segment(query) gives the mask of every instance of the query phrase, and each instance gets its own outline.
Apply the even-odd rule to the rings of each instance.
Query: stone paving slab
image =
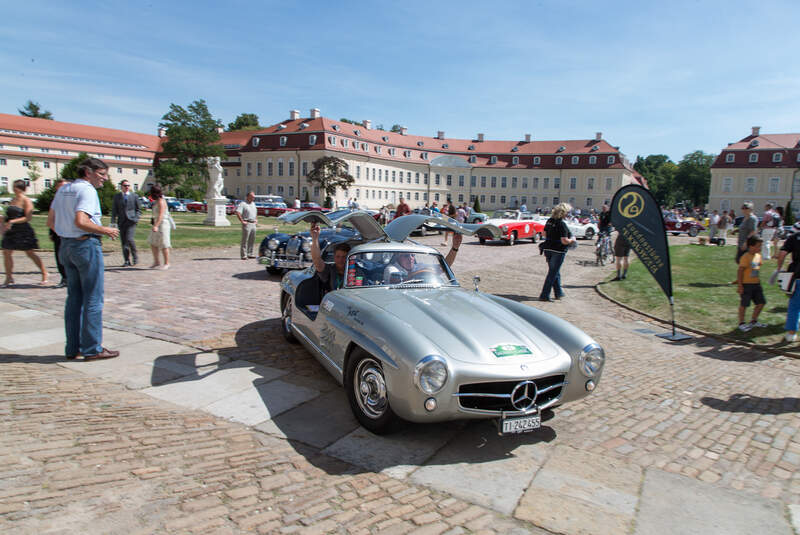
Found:
[[[65,335],[63,326],[48,329],[36,330],[31,329],[30,331],[0,337],[0,349],[18,353],[22,351],[26,351],[60,342],[63,344],[65,340]]]
[[[777,500],[744,495],[711,485],[707,485],[677,474],[671,474],[658,470],[646,470],[642,492],[639,516],[636,524],[635,535],[658,535],[669,533],[677,535],[697,535],[737,533],[741,534],[792,535],[792,529],[784,516],[784,506]]]
[[[277,379],[261,384],[254,385],[254,387],[225,397],[203,407],[203,410],[220,417],[251,426],[255,426],[303,403],[318,396],[319,392],[313,389],[300,387]]]

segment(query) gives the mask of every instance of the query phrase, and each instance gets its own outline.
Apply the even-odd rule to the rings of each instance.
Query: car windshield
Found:
[[[399,288],[420,287],[424,288],[448,286],[458,286],[456,279],[440,253],[414,253],[402,251],[382,251],[375,252],[356,253],[349,256],[346,275],[345,287],[349,288],[362,287],[382,287]]]
[[[516,219],[517,215],[515,211],[505,210],[496,210],[491,218],[496,219]]]

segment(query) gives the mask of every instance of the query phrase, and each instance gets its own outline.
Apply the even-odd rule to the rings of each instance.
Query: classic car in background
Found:
[[[289,272],[282,279],[280,302],[283,334],[289,341],[299,341],[344,388],[352,411],[363,427],[376,434],[391,432],[400,421],[435,422],[463,419],[494,419],[501,434],[523,433],[540,428],[542,411],[585,397],[597,387],[605,360],[604,350],[586,333],[556,316],[512,300],[477,291],[461,288],[442,255],[435,249],[405,240],[410,232],[430,217],[414,213],[397,219],[383,228],[369,215],[356,211],[328,218],[318,213],[297,213],[286,216],[291,222],[315,221],[335,228],[347,223],[357,230],[346,263],[343,288],[325,294],[313,269]],[[488,225],[462,225],[438,221],[458,233],[499,236],[498,228]]]
[[[283,202],[255,202],[258,214],[260,215],[272,217],[278,217],[284,214],[284,213],[296,211],[294,208],[290,208]]]
[[[693,237],[697,236],[699,232],[705,231],[707,229],[700,223],[693,220],[689,220],[679,219],[673,216],[668,216],[664,219],[665,231],[674,235],[678,235],[682,233],[686,233],[690,236]]]
[[[529,238],[535,243],[541,238],[544,230],[544,224],[536,219],[533,213],[529,212],[522,212],[518,210],[497,210],[492,215],[485,223],[498,227],[501,231],[500,239],[504,240],[509,245],[513,245],[520,239],[524,239]],[[485,244],[488,238],[479,238],[480,244]]]
[[[185,205],[186,211],[193,212],[200,212],[207,213],[207,201],[194,201],[190,203]],[[231,215],[235,212],[237,203],[230,201],[226,203],[226,215]]]
[[[316,202],[302,202],[300,210],[303,211],[327,211],[329,210],[324,208]]]
[[[170,197],[164,196],[166,202],[168,207],[168,211],[175,212],[186,212],[187,210],[186,206],[180,201],[174,197]]]
[[[286,270],[304,269],[312,265],[310,250],[311,246],[310,232],[306,231],[290,234],[279,232],[273,232],[260,241],[258,263],[265,266],[268,273],[273,274],[279,274]],[[323,252],[323,257],[332,262],[332,247],[328,247],[343,241],[347,241],[358,237],[358,231],[348,224],[344,220],[343,225],[330,228],[322,228],[320,235],[320,247]],[[331,212],[329,216],[337,220],[343,215],[354,211],[347,209]],[[282,215],[279,219],[288,222],[288,217],[302,212],[292,211]]]
[[[566,223],[573,236],[578,239],[592,239],[598,234],[598,228],[596,224],[591,222],[582,223],[574,219],[572,220],[566,220]]]

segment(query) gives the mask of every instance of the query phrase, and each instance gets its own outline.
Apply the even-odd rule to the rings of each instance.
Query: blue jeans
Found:
[[[788,305],[787,317],[786,320],[784,330],[787,331],[797,332],[800,321],[800,281],[795,283],[795,289],[789,300]]]
[[[551,287],[556,298],[561,298],[564,294],[561,286],[560,269],[563,263],[566,253],[562,253],[546,250],[544,252],[548,267],[548,272],[540,296],[543,299],[549,298]]]
[[[91,238],[81,241],[74,239],[62,238],[59,253],[67,274],[67,296],[64,315],[65,321],[66,341],[65,354],[70,357],[79,354],[89,356],[102,352],[102,314],[104,299],[104,262],[102,254],[101,242],[97,239]]]

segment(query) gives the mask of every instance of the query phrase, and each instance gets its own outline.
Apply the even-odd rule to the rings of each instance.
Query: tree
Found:
[[[313,168],[309,173],[307,179],[310,184],[315,185],[319,185],[326,195],[325,203],[327,207],[331,207],[331,199],[335,196],[337,188],[340,187],[347,189],[356,181],[348,172],[348,164],[339,158],[329,156],[327,157],[322,157],[313,162]]]
[[[28,100],[24,108],[17,110],[23,116],[36,118],[40,118],[50,120],[54,120],[51,112],[47,110],[42,110],[39,104],[32,101],[33,100]]]
[[[189,186],[201,186],[207,183],[208,177],[206,157],[225,157],[224,149],[219,143],[220,135],[217,129],[222,126],[220,121],[212,117],[203,99],[191,103],[187,109],[175,104],[170,104],[170,111],[163,116],[159,126],[166,129],[167,140],[162,144],[162,151],[157,154],[158,165],[155,170],[155,175],[160,185],[168,191],[178,185]]]
[[[361,121],[357,121],[345,118],[341,118],[339,122],[342,122],[359,126],[364,126],[362,122]]]
[[[476,197],[473,206],[473,211],[477,213],[480,213],[481,211],[481,207],[477,195]]]
[[[391,126],[390,132],[398,133],[401,133],[402,131],[402,126],[398,124],[395,124]]]
[[[30,159],[29,166],[27,175],[29,180],[31,184],[35,184],[37,180],[38,180],[42,177],[42,173],[40,169],[36,160]]]
[[[259,119],[256,114],[248,113],[242,113],[232,122],[228,124],[228,131],[246,130],[251,129],[257,129],[261,128],[259,124]]]
[[[662,154],[658,155],[650,155],[644,158],[638,156],[633,168],[647,180],[648,186],[651,192],[660,205],[671,206],[676,202],[678,193],[675,189],[674,184],[674,177],[678,170],[678,166],[665,155]]]
[[[78,167],[80,163],[88,157],[88,153],[82,152],[77,156],[73,158],[66,164],[62,168],[60,173],[61,177],[67,180],[73,180],[78,178]]]
[[[310,202],[310,194],[308,189],[305,190],[305,195],[303,201],[306,202]]]
[[[690,199],[695,206],[701,206],[706,204],[708,200],[711,177],[710,167],[715,157],[711,154],[707,154],[701,151],[696,151],[685,156],[678,165],[678,169],[675,175],[674,180],[675,187],[678,191],[681,199]]]

